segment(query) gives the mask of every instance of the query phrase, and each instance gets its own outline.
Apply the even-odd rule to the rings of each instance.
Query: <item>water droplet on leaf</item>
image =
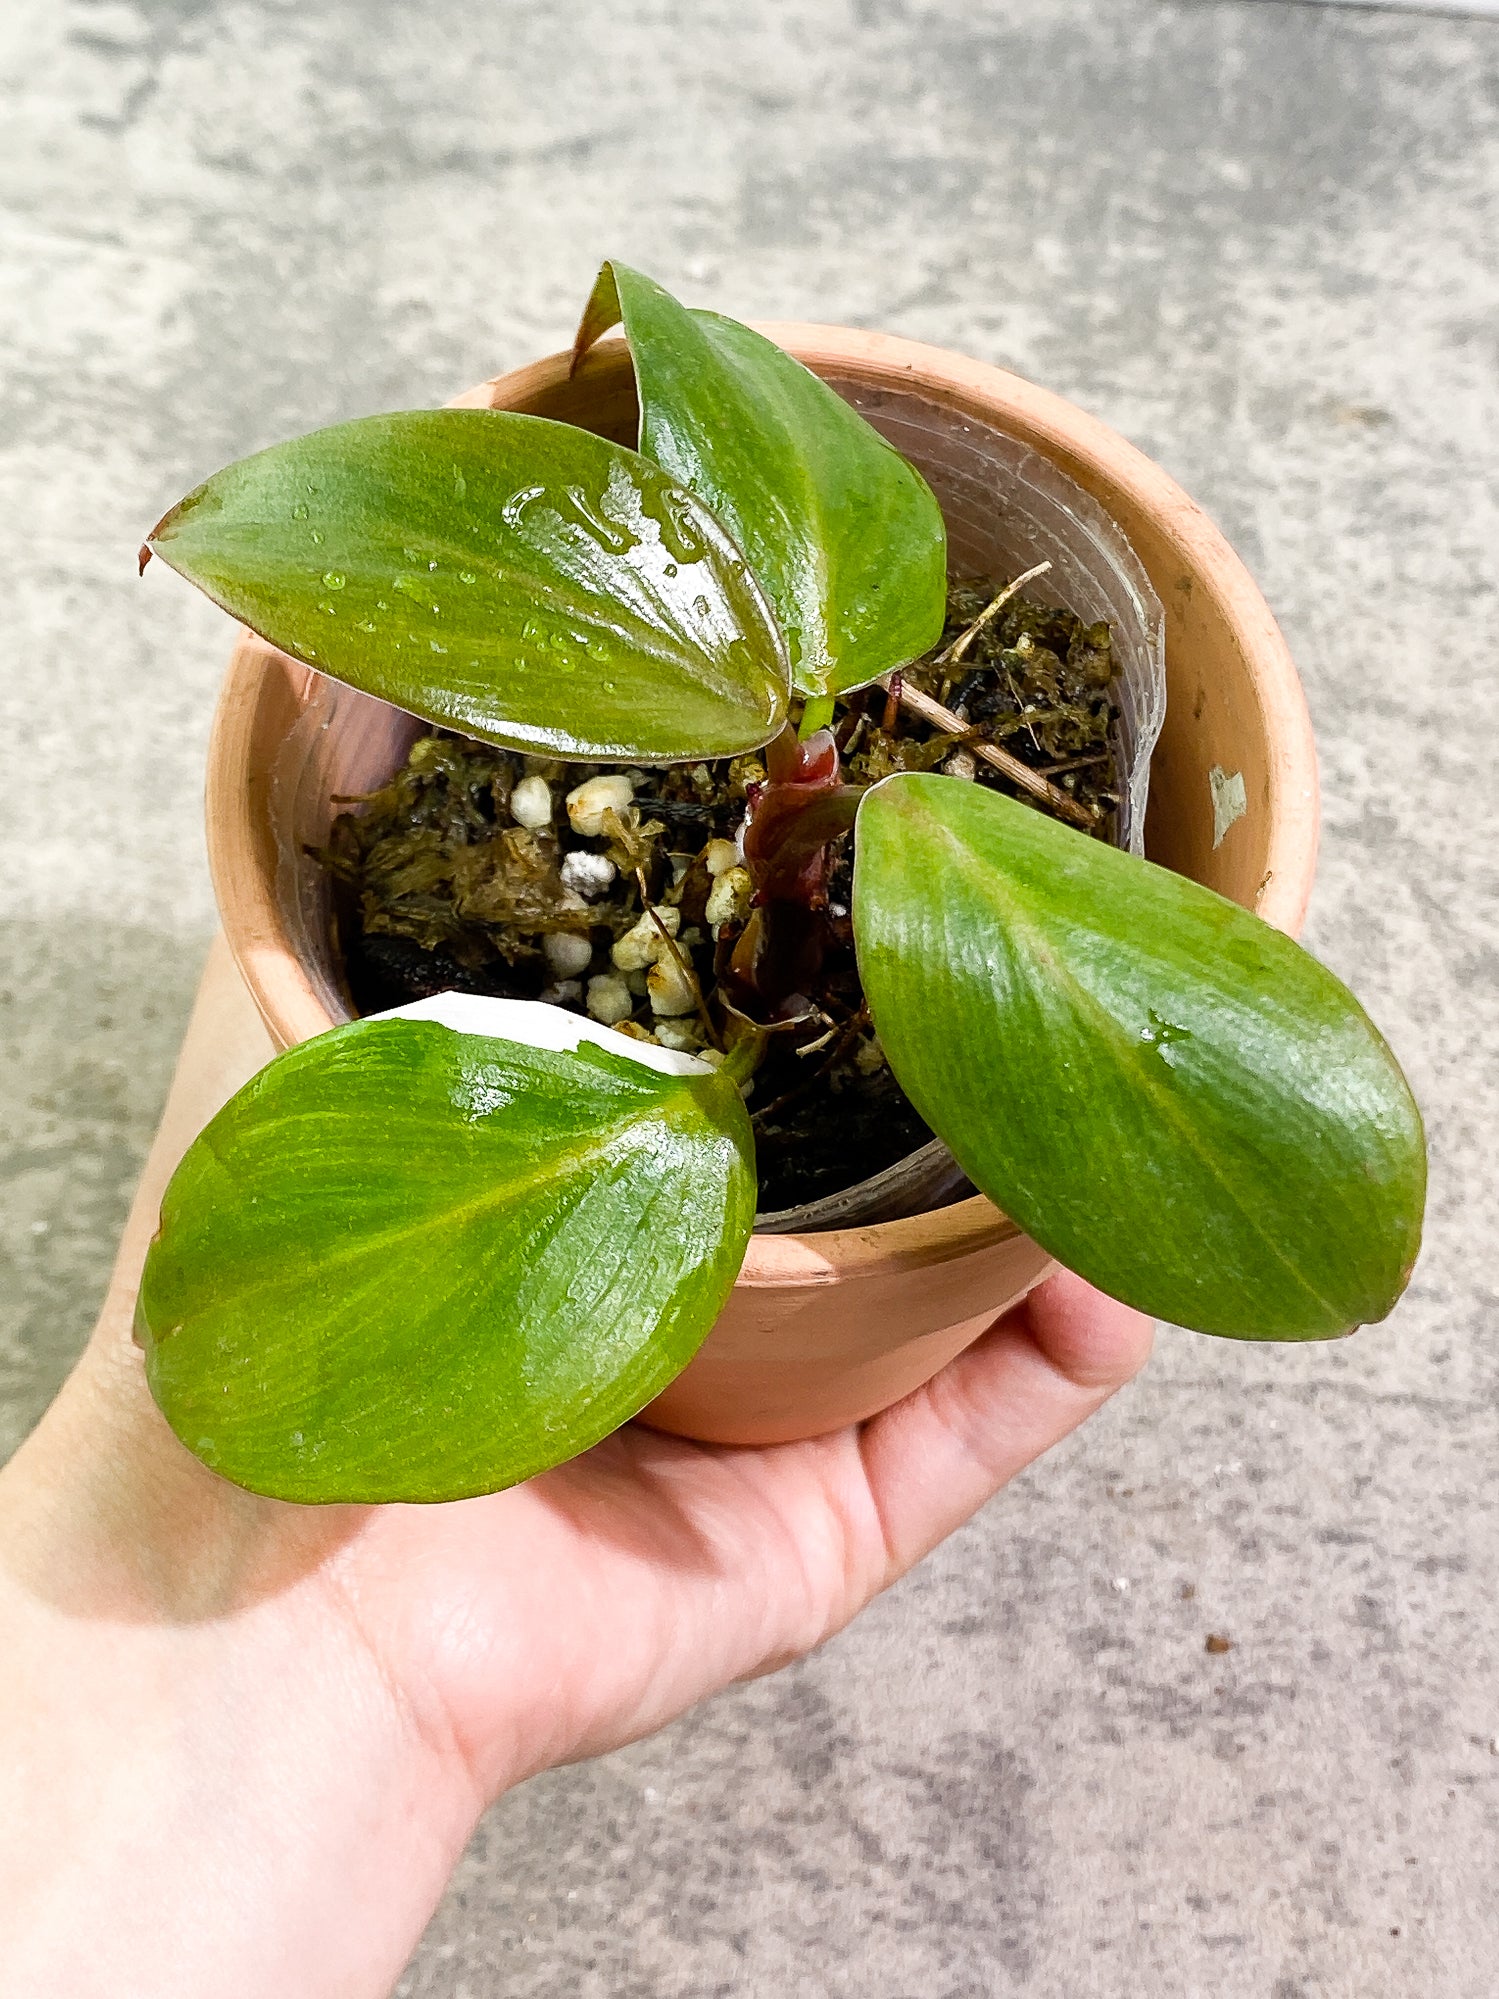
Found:
[[[395,579],[394,587],[403,594],[413,599],[426,609],[435,617],[441,614],[440,604],[431,600],[430,589],[424,578],[420,579],[402,576]]]
[[[501,513],[506,524],[513,529],[519,529],[525,509],[531,502],[545,497],[546,489],[541,483],[521,488],[502,505]]]
[[[1140,1030],[1140,1040],[1157,1051],[1167,1066],[1175,1067],[1176,1058],[1172,1050],[1174,1044],[1191,1040],[1191,1031],[1171,1023],[1151,1008],[1148,1012],[1149,1025]]]
[[[567,489],[566,497],[579,523],[592,540],[609,553],[625,554],[638,545],[638,537],[622,524],[607,517],[594,505],[582,487],[574,485]]]
[[[669,492],[661,496],[660,510],[657,516],[663,545],[678,562],[692,563],[702,558],[705,552],[704,543],[689,513],[690,502],[681,494]]]

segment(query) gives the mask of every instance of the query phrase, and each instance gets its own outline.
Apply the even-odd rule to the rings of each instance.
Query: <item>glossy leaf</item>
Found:
[[[765,743],[785,718],[788,678],[783,642],[745,561],[706,508],[645,457],[571,426],[512,413],[440,409],[360,419],[267,449],[214,475],[162,519],[147,546],[274,645],[367,692],[437,723],[514,748],[584,758],[674,759],[740,753]]]
[[[585,1450],[634,1414],[686,1364],[712,1324],[737,1274],[753,1219],[756,1186],[748,1118],[733,1080],[712,1071],[666,1076],[597,1046],[561,1053],[415,1020],[382,1019],[345,1026],[278,1057],[217,1116],[190,1150],[169,1187],[140,1295],[138,1321],[152,1392],[179,1438],[210,1467],[253,1491],[298,1501],[447,1500],[507,1486]]]
[[[945,616],[946,544],[942,513],[922,477],[849,404],[789,354],[746,326],[716,314],[687,309],[653,281],[620,263],[604,264],[579,329],[576,357],[621,319],[631,348],[641,403],[640,449],[706,501],[749,557],[787,635],[795,688],[811,697],[851,690],[919,656],[939,639]]]
[[[1283,1339],[1328,1338],[1386,1314],[1405,1285],[1419,1245],[1426,1167],[1419,1114],[1390,1051],[1346,988],[1288,938],[1210,891],[1070,830],[990,790],[939,775],[900,775],[867,794],[858,819],[854,919],[860,969],[883,1046],[898,1080],[977,1185],[1060,1261],[1113,1295],[1171,1321],[1221,1335]]]

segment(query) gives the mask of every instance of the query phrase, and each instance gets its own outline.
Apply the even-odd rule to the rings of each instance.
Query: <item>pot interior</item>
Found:
[[[1108,619],[1119,669],[1114,689],[1121,711],[1115,746],[1125,784],[1118,829],[1120,843],[1142,853],[1151,757],[1166,712],[1163,612],[1142,565],[1118,525],[1072,478],[1022,440],[910,391],[828,376],[832,385],[921,470],[939,500],[947,524],[951,574],[1003,578],[1050,560],[1051,571],[1026,587],[1029,594],[1091,620]],[[270,817],[277,837],[277,898],[287,937],[318,999],[336,1024],[355,1017],[337,943],[331,883],[312,855],[326,843],[333,820],[349,801],[378,788],[396,772],[425,725],[404,712],[305,668],[299,716],[282,741],[271,771]],[[869,1180],[804,1206],[756,1218],[759,1232],[799,1234],[890,1220],[947,1205],[974,1191],[944,1145],[933,1142]],[[630,444],[635,436],[633,392],[624,403],[618,379],[609,378],[605,395],[586,375],[550,392],[538,413],[566,418]]]

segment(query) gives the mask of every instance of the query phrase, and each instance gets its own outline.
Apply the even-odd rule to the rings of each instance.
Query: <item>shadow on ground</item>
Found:
[[[115,1247],[164,1097],[208,942],[139,928],[80,928],[60,917],[52,922],[7,922],[0,979],[0,1099],[8,1111],[0,1150],[0,1460],[9,1456],[45,1409],[83,1345],[104,1292]]]

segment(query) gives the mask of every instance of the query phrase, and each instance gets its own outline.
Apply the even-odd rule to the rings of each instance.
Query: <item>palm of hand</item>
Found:
[[[601,1752],[657,1728],[713,1689],[770,1670],[814,1648],[958,1525],[1011,1476],[1083,1420],[1144,1363],[1150,1324],[1067,1275],[1056,1276],[917,1394],[864,1425],[805,1443],[754,1450],[700,1446],[631,1425],[579,1460],[511,1491],[445,1507],[372,1509],[326,1570],[393,1682],[420,1703],[425,1725],[461,1757],[482,1796],[535,1769]]]

